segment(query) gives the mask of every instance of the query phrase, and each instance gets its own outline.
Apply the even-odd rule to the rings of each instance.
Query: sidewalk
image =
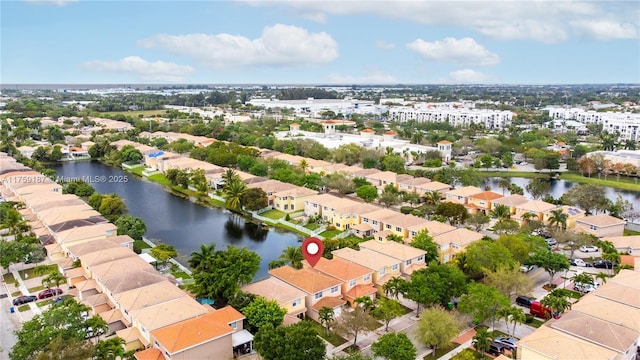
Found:
[[[19,285],[18,288],[24,296],[25,295],[31,295],[29,292],[28,288],[21,277],[20,276],[19,272],[17,270],[13,269],[11,272],[16,280],[17,280]],[[29,305],[31,312],[32,310],[34,314],[41,314],[41,309],[37,306],[36,302],[31,302],[27,304]],[[17,313],[20,317],[22,320],[22,316],[20,314],[20,310],[19,312],[16,306],[15,308],[15,313]]]

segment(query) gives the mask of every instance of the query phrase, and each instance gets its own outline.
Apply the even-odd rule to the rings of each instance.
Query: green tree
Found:
[[[410,244],[413,247],[426,251],[425,260],[426,263],[430,263],[430,262],[438,259],[438,246],[435,242],[433,238],[429,234],[427,227],[417,233],[413,238]]]
[[[254,252],[245,248],[240,249],[229,245],[225,251],[218,250],[214,252],[212,256],[205,258],[196,268],[193,276],[195,283],[194,290],[198,296],[215,299],[220,303],[225,303],[234,295],[239,291],[240,286],[248,283],[252,280],[259,268],[260,262],[260,257]]]
[[[105,218],[111,222],[115,223],[120,216],[126,213],[127,209],[125,204],[123,200],[116,194],[106,194],[108,195],[103,195],[98,210]]]
[[[462,312],[471,314],[475,320],[479,323],[489,320],[495,321],[495,319],[498,309],[509,306],[510,300],[508,297],[502,294],[495,288],[479,283],[472,283],[468,285],[468,291],[460,297],[458,304],[458,309]]]
[[[529,261],[532,264],[544,268],[546,272],[550,275],[550,279],[549,284],[552,284],[554,277],[556,273],[570,268],[570,264],[565,254],[561,253],[556,253],[549,251],[539,251],[532,256]]]
[[[414,271],[411,275],[411,279],[407,287],[405,296],[411,300],[415,301],[418,305],[416,312],[419,316],[419,304],[426,305],[439,304],[445,307],[455,297],[460,296],[464,291],[466,287],[466,278],[460,269],[448,264],[438,264],[432,261],[427,268]]]
[[[499,266],[496,270],[485,274],[484,283],[488,286],[495,288],[504,295],[508,297],[514,296],[518,294],[525,294],[530,293],[533,288],[533,281],[528,275],[520,271],[517,268],[508,266]]]
[[[105,321],[97,315],[90,317],[85,316],[92,310],[87,306],[72,299],[68,299],[63,303],[45,310],[40,314],[35,315],[32,319],[23,323],[21,329],[15,332],[17,340],[9,355],[11,360],[26,359],[34,359],[43,353],[50,353],[54,347],[59,350],[59,345],[53,341],[57,338],[64,339],[67,345],[73,342],[83,347],[86,339],[102,335],[107,331],[108,327]]]
[[[354,304],[361,308],[366,312],[368,312],[373,308],[374,304],[374,303],[370,296],[361,296],[354,299]]]
[[[385,324],[385,331],[388,331],[389,322],[393,319],[404,314],[404,307],[396,300],[385,298],[383,297],[378,300],[377,306],[371,311],[372,316],[378,320],[382,320]]]
[[[555,231],[562,229],[562,230],[566,230],[567,226],[568,214],[566,214],[561,208],[559,209],[552,210],[548,220],[549,222],[549,226],[554,228],[557,230]]]
[[[435,351],[439,348],[447,345],[450,343],[451,339],[458,335],[460,329],[460,325],[454,314],[439,306],[436,306],[425,309],[421,316],[418,324],[419,332],[419,339],[433,350],[432,354],[435,356]]]
[[[47,286],[49,289],[50,285],[55,285],[55,286],[59,291],[59,287],[61,283],[65,283],[67,279],[66,278],[65,276],[60,273],[56,270],[50,272],[47,276],[42,279],[42,283],[44,284],[48,284]]]
[[[161,261],[164,266],[168,260],[177,256],[178,255],[177,251],[174,246],[167,244],[160,243],[153,247],[150,251],[151,256],[153,256],[156,260]]]
[[[399,295],[404,293],[406,291],[408,283],[406,280],[400,277],[393,277],[387,281],[383,286],[384,291],[386,296],[391,296],[397,299]]]
[[[245,193],[241,195],[240,201],[241,205],[247,210],[252,211],[256,211],[268,207],[268,198],[266,194],[263,189],[259,188],[248,188]]]
[[[95,193],[91,195],[87,201],[88,205],[97,210],[100,208],[100,205],[104,196],[102,194],[98,193]]]
[[[485,353],[489,348],[494,338],[489,334],[487,328],[481,327],[476,328],[476,336],[475,334],[472,340],[472,343],[475,349],[481,353],[482,358],[485,358]]]
[[[190,174],[190,181],[199,192],[206,194],[210,189],[209,182],[206,177],[203,169],[194,169]]]
[[[278,259],[284,261],[283,265],[286,264],[291,264],[292,267],[296,269],[303,269],[302,260],[305,260],[300,247],[293,246],[289,246],[283,250]]]
[[[606,196],[604,187],[591,184],[580,184],[574,186],[566,193],[562,197],[563,201],[569,205],[574,205],[579,207],[585,211],[587,215],[596,213],[599,210],[606,210],[610,204]]]
[[[242,309],[242,314],[246,316],[250,332],[255,333],[266,326],[275,327],[281,325],[285,315],[286,315],[286,310],[280,307],[276,301],[266,299],[262,297],[256,297],[250,304]]]
[[[488,216],[483,212],[480,211],[470,216],[466,219],[466,223],[474,228],[475,231],[478,232],[482,230],[484,226],[490,222],[490,217]]]
[[[548,180],[537,178],[533,178],[535,179],[530,179],[528,183],[525,188],[531,195],[535,199],[540,199],[544,197],[544,196],[548,194],[551,188],[550,182]]]
[[[461,224],[465,221],[468,216],[467,210],[464,205],[450,202],[444,202],[437,205],[435,212],[436,215],[442,216],[448,220],[451,225]]]
[[[103,340],[98,343],[95,348],[95,359],[100,360],[115,360],[124,357],[124,347],[125,343],[124,339],[116,336],[108,339]]]
[[[231,209],[236,210],[240,209],[242,195],[243,196],[245,192],[246,194],[247,188],[246,184],[242,181],[238,179],[233,179],[230,181],[225,183],[223,191],[225,196],[226,205]]]
[[[388,207],[402,203],[402,196],[392,184],[388,184],[383,190],[379,197],[378,201],[386,207]]]
[[[572,278],[574,285],[582,286],[587,285],[592,285],[592,287],[595,283],[594,279],[592,275],[588,273],[576,273]]]
[[[319,320],[320,324],[324,327],[326,331],[326,334],[328,337],[331,324],[335,319],[334,320],[335,313],[333,308],[327,306],[323,306],[319,311]]]
[[[141,240],[143,235],[147,230],[146,225],[143,220],[138,217],[133,217],[128,215],[124,215],[119,217],[114,224],[117,226],[118,235],[126,235],[130,236],[133,240]]]
[[[56,336],[47,345],[34,359],[37,360],[84,360],[94,358],[101,359],[96,356],[96,347],[91,342],[74,338],[70,339],[65,339],[60,336]]]
[[[466,253],[468,264],[473,273],[479,274],[480,273],[487,274],[485,273],[496,271],[499,267],[514,268],[517,264],[508,248],[499,243],[492,241],[477,241],[467,246]]]
[[[356,188],[355,192],[358,197],[362,199],[367,203],[371,202],[377,198],[378,194],[378,189],[371,185],[364,185],[357,188]]]
[[[189,265],[194,271],[209,258],[213,256],[215,251],[215,243],[210,243],[209,245],[201,244],[200,246],[200,250],[192,252],[189,259]]]
[[[324,360],[326,351],[323,341],[318,337],[313,325],[306,321],[287,326],[279,326],[275,328],[265,327],[255,335],[254,342],[254,347],[264,360],[297,360],[301,359],[310,360]]]
[[[553,314],[559,314],[572,307],[568,299],[568,292],[564,289],[555,289],[550,292],[540,301],[541,305],[545,306],[552,310]]]
[[[413,360],[416,358],[417,352],[416,348],[406,334],[402,333],[388,333],[383,335],[370,346],[375,356],[390,360]]]
[[[350,311],[343,311],[340,317],[336,321],[335,330],[344,336],[353,337],[353,345],[357,344],[358,335],[362,332],[367,330],[376,324],[376,322],[362,307],[357,307]]]
[[[509,206],[502,204],[496,204],[490,211],[490,215],[492,218],[499,219],[509,219],[511,214]]]

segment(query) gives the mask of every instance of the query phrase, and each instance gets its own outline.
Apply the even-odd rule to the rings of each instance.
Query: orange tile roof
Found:
[[[285,266],[268,271],[273,276],[310,294],[312,294],[341,284],[342,281],[309,269],[303,269],[297,270],[289,266]]]
[[[246,317],[234,308],[230,306],[225,307],[214,311],[216,315],[216,320],[223,323],[227,324],[245,319]]]
[[[442,140],[437,143],[438,144],[446,144],[444,145],[448,144],[452,144],[452,142],[446,140]]]
[[[358,278],[367,274],[371,274],[373,271],[361,265],[338,258],[334,258],[331,260],[321,258],[315,266],[314,269],[320,272],[324,273],[341,280],[346,281]],[[308,267],[308,263],[304,260],[305,267]]]
[[[360,131],[362,134],[362,132],[367,133],[375,133],[375,131],[371,129],[368,128]]]
[[[384,135],[397,135],[399,134],[395,131],[392,130],[385,132]]]
[[[500,198],[504,197],[503,196],[503,195],[490,191],[486,191],[479,193],[469,196],[469,198],[471,198],[483,200],[492,200]]]
[[[327,307],[329,307],[333,309],[343,305],[346,304],[346,301],[339,298],[333,297],[324,297],[319,301],[313,305],[314,310],[319,310],[326,306]]]
[[[165,359],[160,350],[155,348],[150,348],[145,350],[137,352],[134,355],[137,360],[165,360]]]
[[[229,314],[221,308],[221,310],[210,312],[204,315],[161,328],[151,332],[152,336],[171,354],[175,353],[193,346],[207,342],[232,333],[234,330],[225,322],[230,319]],[[234,308],[233,311],[237,312]]]
[[[360,284],[355,286],[343,295],[351,299],[355,299],[362,296],[367,296],[373,294],[377,292],[376,288],[370,285],[368,285]]]

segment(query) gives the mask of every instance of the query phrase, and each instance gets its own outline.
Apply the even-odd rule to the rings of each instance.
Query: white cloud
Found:
[[[129,56],[120,60],[112,61],[95,60],[81,64],[85,68],[94,71],[104,72],[127,73],[134,74],[141,80],[148,81],[171,82],[181,82],[189,75],[194,72],[194,68],[190,66],[161,61],[150,62],[138,56]]]
[[[376,43],[376,47],[382,49],[394,49],[396,45],[393,43],[382,40],[377,40]]]
[[[271,1],[244,1],[243,3],[254,6],[277,6],[290,8],[295,15],[325,23],[328,15],[342,16],[349,15],[370,15],[413,22],[421,24],[439,26],[458,26],[475,30],[482,34],[493,38],[514,40],[525,39],[548,43],[555,43],[567,40],[570,36],[571,21],[595,21],[606,17],[622,23],[638,24],[636,1],[618,1],[596,0],[581,1],[565,0],[545,0],[455,1],[409,1],[405,0],[363,1],[330,0],[320,1],[296,0],[273,0]],[[601,39],[597,34],[589,33],[597,39]],[[627,32],[619,32],[623,39]]]
[[[243,36],[223,33],[217,34],[158,35],[139,41],[138,45],[145,48],[163,47],[176,54],[187,55],[202,63],[215,68],[221,68],[239,66],[298,66],[330,62],[338,58],[338,47],[336,41],[326,32],[310,33],[304,28],[280,24],[273,25],[265,27],[260,37],[255,39],[250,39]]]
[[[448,73],[448,78],[444,82],[448,83],[461,84],[470,84],[485,83],[489,81],[489,76],[481,72],[476,71],[471,69],[463,69],[455,71]]]
[[[585,20],[583,21],[575,21],[570,24],[575,30],[578,33],[584,36],[601,40],[624,39],[634,39],[639,37],[639,28],[630,23],[621,23],[616,21],[606,20]]]
[[[73,3],[79,1],[77,0],[23,0],[23,1],[36,4],[43,4],[47,5],[64,6],[70,3]]]
[[[328,75],[328,81],[332,84],[397,84],[398,80],[394,76],[380,72],[380,71],[373,70],[361,77],[355,76],[336,73]]]
[[[440,41],[430,42],[419,39],[407,44],[407,48],[418,53],[424,58],[428,60],[442,62],[452,62],[461,64],[478,65],[494,65],[500,62],[499,56],[489,51],[479,44],[472,38],[468,38],[457,39],[448,37]]]

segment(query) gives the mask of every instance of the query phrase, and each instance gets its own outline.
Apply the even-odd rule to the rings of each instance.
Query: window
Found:
[[[229,325],[232,329],[236,330],[237,328],[237,322],[231,322],[233,323],[229,323]]]
[[[393,272],[394,271],[398,270],[398,264],[394,264],[392,267]]]
[[[335,293],[339,291],[339,286],[334,286],[332,287],[331,287],[330,291],[331,293]]]
[[[396,232],[401,232],[402,228],[401,230],[401,227],[396,227]]]
[[[370,221],[366,218],[363,218],[363,222],[367,223]]]
[[[386,274],[386,268],[384,268],[379,271],[379,275],[382,276]]]
[[[288,210],[288,206],[286,203],[284,206],[284,210]]]
[[[294,210],[294,204],[291,204],[291,210]]]
[[[422,262],[424,258],[422,257],[424,256],[419,256],[421,257],[418,257],[417,261],[420,262]]]
[[[316,208],[319,206],[317,204],[313,204],[313,207]]]
[[[356,285],[356,280],[354,279],[349,281],[349,286],[352,287]]]
[[[292,307],[296,307],[300,305],[301,303],[300,299],[296,299],[292,301]]]
[[[319,293],[315,293],[315,296],[314,294],[315,299],[321,299],[323,295],[322,292],[317,292]]]
[[[387,224],[386,227],[387,229],[391,229],[392,226],[389,224]]]
[[[377,225],[378,223],[378,221],[374,220],[372,222],[373,225]]]
[[[590,225],[590,229],[595,231],[596,229],[597,231],[597,226],[593,225]]]
[[[412,264],[412,260],[410,259],[406,261],[406,266],[408,266]]]
[[[363,281],[367,282],[370,281],[370,274],[367,274],[363,276]]]

